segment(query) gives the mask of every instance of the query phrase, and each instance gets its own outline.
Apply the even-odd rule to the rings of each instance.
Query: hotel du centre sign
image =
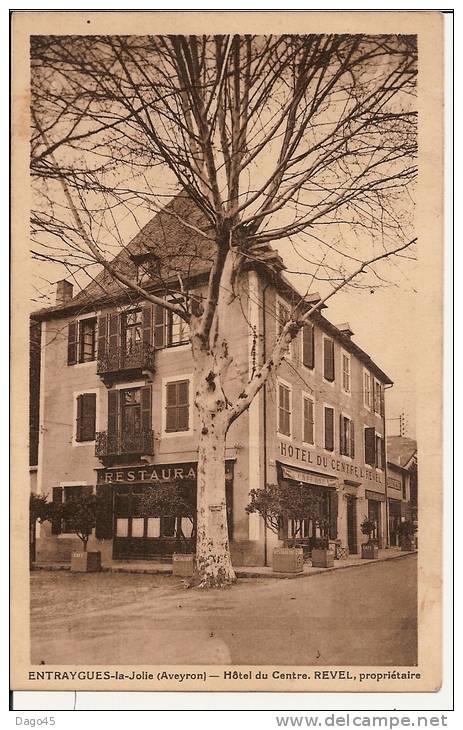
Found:
[[[382,484],[383,478],[382,471],[355,464],[350,458],[345,460],[313,448],[304,447],[286,442],[282,440],[278,440],[277,445],[278,458],[287,463],[310,470],[314,468],[318,471],[327,472],[330,476],[334,476],[338,478],[354,479]]]

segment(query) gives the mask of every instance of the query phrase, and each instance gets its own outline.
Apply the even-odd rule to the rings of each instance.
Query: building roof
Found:
[[[411,438],[400,436],[387,436],[387,461],[406,469],[417,452],[417,441]]]
[[[184,192],[176,196],[142,228],[139,232],[116,256],[112,262],[113,266],[129,277],[136,277],[137,259],[148,255],[159,262],[154,283],[150,286],[142,284],[148,291],[160,291],[163,282],[174,282],[176,287],[180,275],[184,281],[207,275],[210,270],[215,250],[212,228],[202,211]],[[126,299],[128,294],[127,288],[115,280],[104,268],[87,286],[68,301],[35,311],[30,317],[37,321],[94,310],[100,306]],[[284,265],[276,250],[267,244],[253,249],[253,261],[247,265],[265,267],[266,272],[270,273],[277,288],[299,301],[301,296],[283,274]],[[322,305],[313,318],[326,333],[340,341],[345,349],[355,355],[383,384],[392,384],[391,380],[367,354],[344,333],[324,317],[321,311],[327,305]],[[308,306],[312,306],[320,295],[309,295],[306,300]]]

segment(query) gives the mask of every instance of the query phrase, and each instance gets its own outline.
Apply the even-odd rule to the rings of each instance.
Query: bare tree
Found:
[[[380,278],[376,263],[406,249],[414,240],[410,230],[416,147],[416,112],[413,105],[416,76],[416,37],[405,36],[318,35],[246,36],[128,36],[32,37],[32,124],[31,165],[37,204],[31,218],[36,257],[62,262],[73,271],[86,271],[97,263],[129,294],[169,308],[188,325],[195,370],[195,404],[199,417],[197,524],[197,567],[201,586],[222,586],[235,580],[229,552],[225,499],[225,440],[229,427],[247,408],[283,358],[292,339],[325,300],[369,269]],[[278,256],[269,243],[289,239],[301,252],[313,277],[330,281],[330,293],[310,309],[302,300],[294,307],[267,359],[243,380],[242,392],[232,401],[226,395],[226,384],[233,357],[223,325],[225,308],[239,295],[239,280],[250,261],[278,265]],[[173,189],[184,191],[207,224],[180,215],[181,223],[204,243],[204,252],[194,252],[208,264],[207,292],[201,297],[189,284],[191,258],[184,257],[176,275],[151,271],[150,286],[128,274],[113,255],[123,247],[120,222],[124,214],[136,220],[140,210],[158,211]],[[348,241],[352,232],[371,248],[360,256]],[[321,246],[336,255],[329,266]],[[177,300],[165,299],[165,293],[177,295]]]

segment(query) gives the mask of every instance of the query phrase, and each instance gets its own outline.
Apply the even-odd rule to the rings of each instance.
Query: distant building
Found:
[[[391,546],[398,546],[399,542],[397,530],[398,524],[405,519],[416,521],[418,517],[418,477],[417,442],[413,439],[401,436],[387,436],[387,487],[389,518],[389,539]]]
[[[103,272],[74,297],[71,283],[64,281],[58,283],[56,305],[33,313],[33,380],[31,392],[31,456],[35,490],[58,502],[73,500],[77,494],[96,491],[105,503],[88,548],[101,550],[103,560],[168,557],[177,547],[180,531],[194,543],[194,533],[180,514],[177,518],[139,515],[139,496],[148,486],[185,479],[195,488],[197,460],[197,419],[193,402],[193,363],[185,323],[162,308],[139,300]],[[229,534],[233,561],[237,565],[267,564],[278,538],[266,530],[260,516],[246,513],[250,489],[281,481],[304,485],[321,499],[332,539],[338,539],[353,553],[359,552],[362,519],[368,516],[376,522],[375,536],[383,547],[388,542],[385,471],[385,388],[393,382],[354,341],[348,322],[335,327],[321,310],[295,339],[284,362],[241,417],[232,426],[227,438],[226,475]],[[284,266],[277,253],[269,247],[250,260],[239,275],[240,297],[229,306],[227,331],[236,366],[230,377],[230,394],[238,393],[254,368],[266,357],[299,295],[284,277]],[[179,196],[149,222],[114,261],[160,297],[187,271],[189,285],[199,293],[205,290],[210,264],[203,238],[181,224],[179,216],[201,228],[201,214],[187,198]],[[66,532],[66,524],[41,525],[37,548],[39,560],[67,560],[79,540]],[[301,524],[284,523],[279,539],[296,535],[311,541],[320,529],[308,519]],[[321,299],[316,293],[306,298],[307,308]],[[157,284],[160,272],[166,282],[165,289]]]

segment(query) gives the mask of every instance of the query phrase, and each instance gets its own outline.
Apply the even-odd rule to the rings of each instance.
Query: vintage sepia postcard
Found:
[[[341,692],[437,692],[442,684],[442,555],[443,19],[440,12],[19,11],[12,13],[12,370],[13,392],[12,449],[12,665],[14,690],[81,690]]]

